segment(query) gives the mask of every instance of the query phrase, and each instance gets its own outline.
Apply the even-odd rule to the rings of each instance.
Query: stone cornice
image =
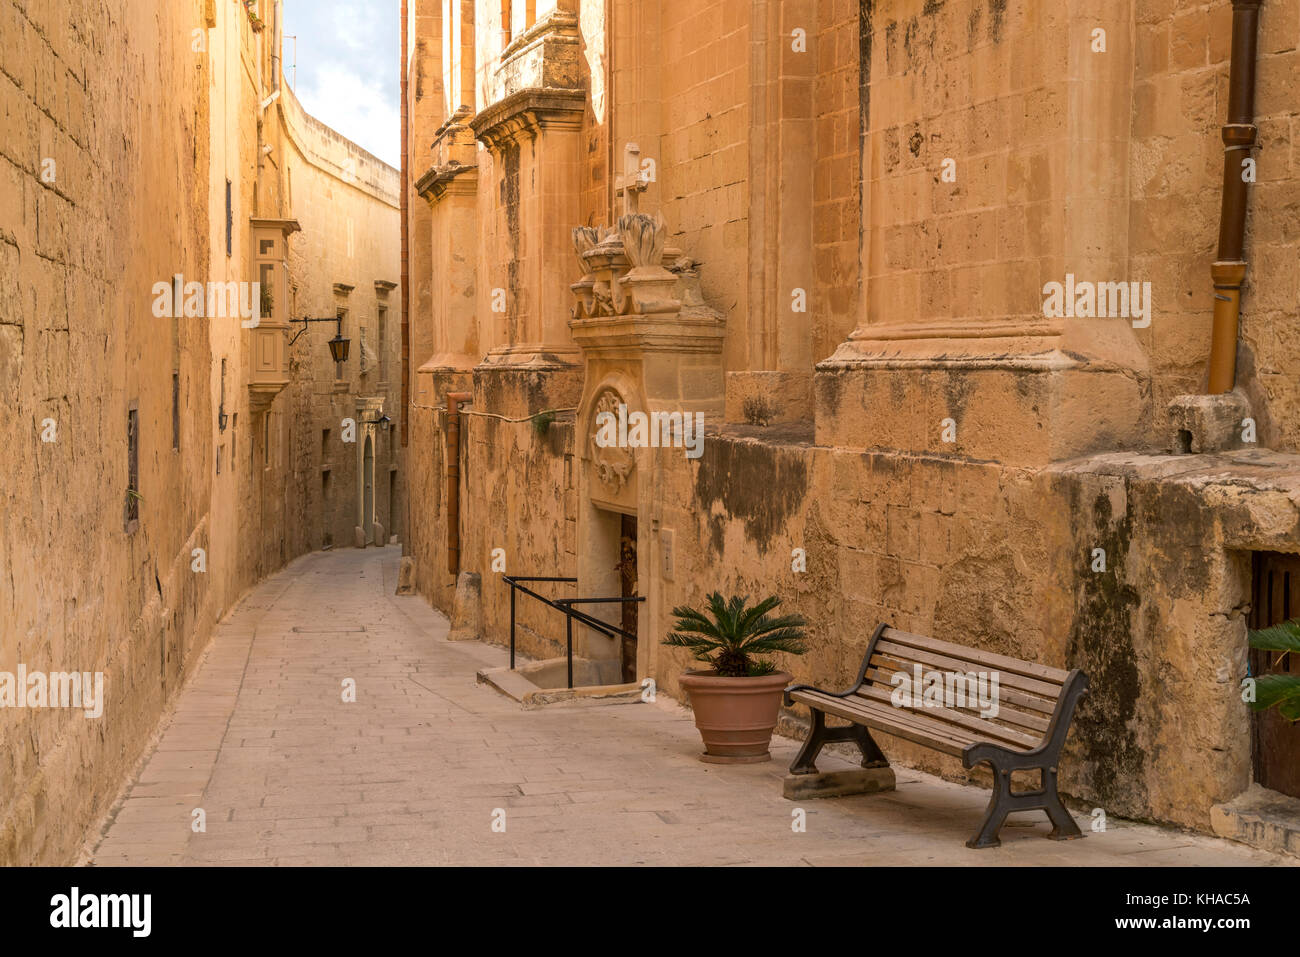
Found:
[[[435,165],[425,172],[415,183],[416,192],[433,206],[447,194],[474,194],[477,178],[477,165],[451,163],[444,165]]]
[[[674,353],[720,354],[725,333],[724,322],[717,315],[680,313],[647,316],[631,315],[575,320],[569,322],[574,341],[588,354],[633,357],[639,353],[667,352]]]
[[[548,39],[559,39],[577,44],[581,41],[578,33],[579,21],[578,16],[572,12],[556,9],[512,40],[501,52],[500,59],[503,65],[517,59],[530,49]]]
[[[252,217],[249,221],[251,227],[258,228],[275,228],[280,230],[286,237],[296,231],[301,231],[302,227],[296,219],[285,219]]]
[[[506,143],[517,142],[521,136],[535,137],[544,130],[552,129],[574,131],[580,130],[587,96],[583,90],[538,88],[519,91],[483,110],[470,120],[470,125],[478,139],[494,152]]]

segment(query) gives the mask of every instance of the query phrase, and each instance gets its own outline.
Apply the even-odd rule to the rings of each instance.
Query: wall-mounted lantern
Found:
[[[303,329],[296,333],[289,343],[291,347],[303,333],[307,331],[307,323],[332,321],[337,323],[336,335],[327,342],[333,362],[341,364],[347,360],[349,353],[350,339],[342,335],[342,316],[336,317],[312,318],[304,317],[290,320],[291,323],[303,323]]]

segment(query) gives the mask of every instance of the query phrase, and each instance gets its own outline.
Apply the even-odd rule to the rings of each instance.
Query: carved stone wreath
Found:
[[[598,395],[593,404],[592,430],[589,440],[590,453],[597,478],[612,493],[618,493],[635,467],[635,457],[630,449],[613,445],[603,446],[597,443],[600,426],[601,413],[608,413],[617,419],[620,405],[625,405],[625,401],[617,391],[607,387]]]

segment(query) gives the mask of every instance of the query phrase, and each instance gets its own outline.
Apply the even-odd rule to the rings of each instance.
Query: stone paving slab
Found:
[[[1295,863],[1230,841],[1111,819],[1107,831],[1064,844],[1043,839],[1049,828],[1044,815],[1012,815],[998,850],[971,851],[964,844],[982,817],[989,793],[898,767],[895,792],[793,802],[782,797],[782,780],[798,743],[777,738],[769,764],[721,766],[699,762],[700,742],[688,711],[670,699],[632,705],[528,710],[475,679],[479,669],[504,664],[505,650],[477,642],[447,642],[448,621],[418,596],[394,596],[399,549],[325,551],[301,558],[253,591],[225,621],[138,776],[124,791],[102,833],[88,844],[86,860],[97,865],[808,865],[1266,865]],[[820,761],[826,770],[852,768],[848,762],[830,754]],[[796,807],[807,815],[804,833],[791,829]],[[193,809],[205,811],[205,831],[192,830]],[[355,682],[355,702],[343,700],[347,680]]]

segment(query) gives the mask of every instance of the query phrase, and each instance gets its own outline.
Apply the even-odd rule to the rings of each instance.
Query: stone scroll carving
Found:
[[[620,406],[625,406],[625,400],[616,390],[606,387],[596,397],[592,405],[591,433],[588,437],[590,454],[596,477],[611,495],[617,495],[622,489],[635,467],[635,458],[631,449],[616,445],[602,445],[597,442],[603,413],[608,413],[618,419]]]

